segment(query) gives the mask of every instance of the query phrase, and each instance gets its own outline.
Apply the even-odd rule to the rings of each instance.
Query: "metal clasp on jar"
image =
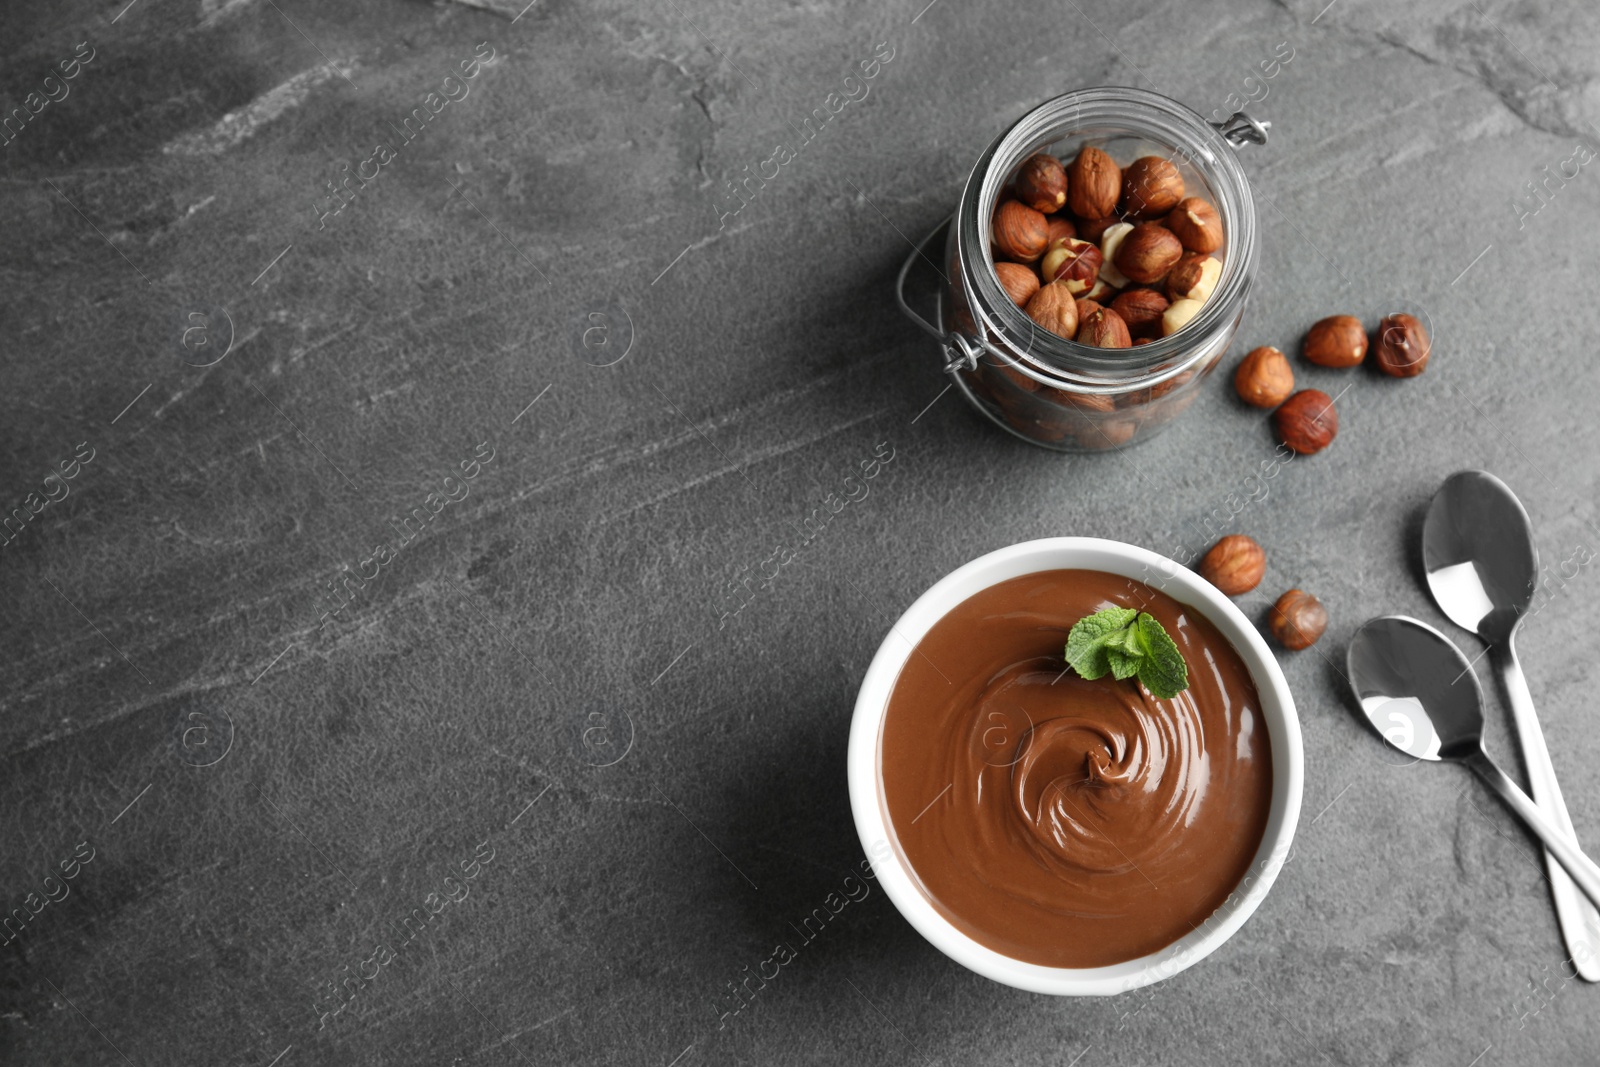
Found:
[[[1210,122],[1230,144],[1237,148],[1247,144],[1266,145],[1271,125],[1270,121],[1256,120],[1245,112],[1239,111],[1233,113],[1227,120]]]

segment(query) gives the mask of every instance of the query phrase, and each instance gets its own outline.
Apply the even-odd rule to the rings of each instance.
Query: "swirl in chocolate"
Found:
[[[884,795],[897,842],[926,895],[951,922],[982,944],[1017,959],[1049,966],[1086,967],[1109,965],[1160,950],[1200,925],[1240,881],[1259,847],[1269,808],[1272,780],[1269,744],[1250,673],[1229,643],[1196,612],[1139,582],[1099,572],[1062,570],[1030,574],[986,589],[956,607],[929,630],[895,682],[880,741]],[[1133,606],[1150,612],[1174,638],[1189,667],[1190,687],[1171,700],[1156,699],[1133,680],[1085,680],[1066,667],[1061,651],[1076,620],[1110,606]]]

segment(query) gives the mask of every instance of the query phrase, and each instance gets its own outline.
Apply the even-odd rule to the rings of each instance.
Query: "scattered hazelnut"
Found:
[[[1185,184],[1177,168],[1170,160],[1155,156],[1147,156],[1134,160],[1123,173],[1121,207],[1125,213],[1142,218],[1152,218],[1170,211],[1184,196]]]
[[[1182,257],[1168,274],[1165,283],[1167,294],[1170,300],[1186,299],[1207,300],[1214,290],[1221,273],[1222,265],[1220,261],[1209,255],[1201,253],[1188,253]]]
[[[1047,218],[1047,240],[1049,246],[1053,246],[1059,241],[1079,236],[1072,219],[1059,215]]]
[[[1079,343],[1102,348],[1131,348],[1131,337],[1126,323],[1114,310],[1102,307],[1091,314],[1088,319],[1081,322],[1075,340]]]
[[[1250,351],[1239,364],[1234,377],[1235,390],[1244,402],[1259,408],[1272,409],[1283,403],[1294,390],[1294,376],[1288,359],[1282,351],[1272,346],[1261,346]]]
[[[1046,249],[1048,228],[1043,214],[1019,201],[1010,201],[1000,206],[995,215],[993,226],[993,241],[995,249],[1003,258],[1024,263],[1036,261]]]
[[[1414,377],[1425,371],[1431,352],[1431,342],[1426,329],[1416,317],[1404,313],[1386,316],[1381,322],[1378,330],[1375,357],[1379,369],[1394,377]]]
[[[1104,305],[1095,300],[1087,298],[1078,298],[1076,302],[1076,309],[1079,323],[1084,321],[1095,312],[1101,309]]]
[[[1063,206],[1066,200],[1067,179],[1065,169],[1058,159],[1053,156],[1041,153],[1031,157],[1022,164],[1013,183],[1015,194],[1019,201],[1043,213],[1053,213]]]
[[[1040,288],[1039,276],[1030,267],[1017,263],[1003,261],[993,264],[1002,288],[1018,307],[1025,307]]]
[[[1205,554],[1198,567],[1199,574],[1227,596],[1238,596],[1255,589],[1265,574],[1266,560],[1264,551],[1258,542],[1246,535],[1234,534],[1223,537]]]
[[[1307,389],[1294,394],[1273,414],[1274,424],[1283,443],[1298,454],[1307,455],[1319,452],[1328,446],[1338,433],[1338,416],[1331,399],[1321,390]]]
[[[1040,327],[1066,338],[1073,338],[1078,330],[1079,316],[1073,295],[1064,283],[1053,282],[1038,289],[1025,306],[1026,313]]]
[[[1270,626],[1273,636],[1288,650],[1302,650],[1314,644],[1324,633],[1328,620],[1326,609],[1316,597],[1299,589],[1291,589],[1278,599],[1270,612]]]
[[[1368,342],[1366,333],[1359,319],[1348,315],[1335,315],[1320,320],[1311,327],[1305,338],[1302,352],[1307,360],[1320,366],[1335,368],[1349,368],[1360,364],[1367,354]]]
[[[1068,204],[1075,215],[1082,219],[1099,219],[1114,215],[1121,192],[1121,172],[1116,163],[1103,150],[1086,145],[1074,160],[1068,172]]]
[[[1077,239],[1068,239],[1053,245],[1045,255],[1039,271],[1046,282],[1064,282],[1075,296],[1087,293],[1094,285],[1103,262],[1101,250],[1090,242]]]
[[[1217,251],[1223,245],[1224,235],[1221,219],[1216,210],[1208,201],[1195,197],[1189,197],[1179,202],[1165,220],[1167,228],[1176,235],[1185,248],[1197,252],[1209,253]]]
[[[1129,279],[1138,283],[1149,284],[1163,279],[1183,256],[1183,246],[1172,232],[1156,223],[1140,223],[1118,245],[1115,266]]]
[[[1203,302],[1195,299],[1181,299],[1171,303],[1162,315],[1162,336],[1168,336],[1179,331],[1203,309]]]
[[[1126,323],[1131,334],[1142,339],[1150,339],[1150,335],[1159,334],[1163,315],[1170,303],[1158,290],[1137,288],[1124,291],[1115,298],[1110,306]]]
[[[1100,245],[1103,260],[1100,275],[1107,285],[1120,288],[1129,284],[1129,280],[1115,265],[1115,257],[1123,241],[1135,228],[1133,223],[1118,222],[1108,227],[1101,236]]]

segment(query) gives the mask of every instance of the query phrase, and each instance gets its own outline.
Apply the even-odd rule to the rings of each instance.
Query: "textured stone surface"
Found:
[[[18,507],[84,441],[94,457],[0,554],[8,676],[0,702],[0,892],[15,909],[85,840],[94,856],[0,953],[0,1060],[18,1064],[929,1062],[1494,1064],[1591,1061],[1600,1036],[1594,989],[1560,980],[1564,951],[1531,840],[1458,768],[1399,766],[1354,719],[1340,674],[1344,641],[1366,616],[1396,610],[1441,622],[1416,579],[1419,511],[1444,475],[1470,465],[1498,471],[1527,503],[1549,568],[1599,544],[1594,278],[1600,177],[1588,166],[1519,222],[1516,197],[1597,134],[1600,13],[1540,3],[1180,3],[712,5],[483,4],[258,0],[73,0],[0,12],[6,114],[84,40],[95,55],[5,146],[3,507]],[[924,587],[972,556],[1025,538],[1070,533],[1117,537],[1191,559],[1210,543],[1203,524],[1273,451],[1267,419],[1233,400],[1221,378],[1167,435],[1122,456],[1069,460],[1021,445],[944,398],[933,346],[893,310],[890,281],[913,238],[951,211],[970,162],[998,131],[1042,98],[1082,84],[1139,84],[1218,110],[1281,41],[1296,51],[1252,110],[1274,121],[1272,143],[1246,158],[1261,204],[1265,263],[1235,351],[1270,342],[1290,350],[1316,317],[1421,308],[1436,328],[1434,364],[1412,382],[1299,367],[1302,382],[1342,394],[1340,438],[1327,454],[1290,463],[1232,523],[1268,546],[1268,579],[1241,603],[1255,617],[1290,584],[1318,592],[1334,620],[1318,651],[1283,657],[1304,724],[1307,776],[1299,850],[1258,915],[1213,958],[1148,992],[1097,1002],[1042,999],[977,979],[926,946],[878,892],[851,906],[721,1030],[727,995],[861,859],[844,792],[845,735],[856,685],[888,624]],[[1600,848],[1600,745],[1593,730],[1597,577],[1585,566],[1525,628],[1524,656],[1580,838]],[[883,41],[894,59],[746,208],[719,223],[720,181],[760,162]],[[327,190],[485,41],[496,58],[324,228]],[[757,569],[882,441],[896,458],[759,596],[719,627],[729,583]],[[485,441],[495,458],[324,628],[328,583],[363,559]],[[394,961],[361,966],[428,893],[462,891]],[[328,985],[362,969],[378,972],[339,1015]],[[1490,717],[1499,752],[1514,756],[1498,704]]]

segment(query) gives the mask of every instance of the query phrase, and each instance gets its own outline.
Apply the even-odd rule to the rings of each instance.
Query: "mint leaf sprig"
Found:
[[[1155,618],[1135,608],[1106,608],[1081,619],[1071,628],[1065,648],[1066,662],[1084,678],[1092,681],[1110,673],[1119,681],[1135,677],[1158,699],[1171,699],[1188,687],[1187,666],[1176,644]]]

